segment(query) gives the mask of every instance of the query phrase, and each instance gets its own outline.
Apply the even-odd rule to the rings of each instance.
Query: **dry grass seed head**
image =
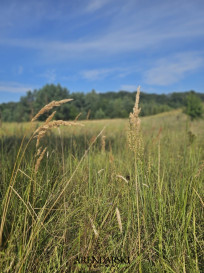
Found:
[[[88,120],[90,116],[91,110],[89,108],[86,118],[86,120]]]
[[[106,136],[104,135],[102,135],[101,140],[101,151],[104,152],[105,152],[105,147],[106,143],[105,140]]]
[[[74,99],[66,99],[58,101],[53,101],[46,105],[32,118],[31,122],[35,121],[37,118],[46,112],[47,112],[52,109],[52,108],[58,106],[56,107],[60,106],[60,105],[73,100]]]
[[[59,120],[56,121],[51,121],[40,126],[34,133],[34,137],[37,137],[37,140],[36,147],[40,146],[39,145],[40,139],[42,139],[45,135],[47,131],[53,128],[56,128],[62,125],[67,126],[79,125],[82,126],[84,125],[79,123],[74,122]]]
[[[80,117],[82,113],[80,112],[76,117],[74,121],[77,121],[79,117]]]
[[[47,120],[46,118],[45,124],[49,123],[52,119],[54,116],[56,112],[55,110],[50,116],[48,116]]]
[[[47,147],[44,148],[44,149],[37,160],[35,166],[35,172],[36,174],[40,165],[41,160],[42,160],[47,149]]]
[[[129,146],[132,151],[139,156],[141,154],[142,148],[142,141],[140,127],[141,120],[140,122],[139,114],[141,110],[141,108],[139,108],[140,87],[140,85],[137,89],[135,105],[134,106],[133,111],[129,116],[129,127],[128,138],[128,142]]]
[[[40,148],[38,148],[37,152],[36,157],[40,155],[42,148],[41,146]]]

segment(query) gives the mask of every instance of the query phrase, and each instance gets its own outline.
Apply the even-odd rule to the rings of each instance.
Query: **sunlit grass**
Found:
[[[204,120],[189,123],[186,116],[178,110],[149,117],[141,118],[141,124],[144,152],[135,171],[134,154],[129,149],[127,138],[128,120],[124,119],[108,120],[80,121],[85,126],[54,129],[42,140],[43,147],[47,147],[46,153],[41,162],[37,173],[34,173],[36,148],[34,139],[29,145],[24,157],[17,171],[5,225],[0,255],[0,272],[92,272],[94,264],[74,264],[76,257],[102,257],[121,256],[130,258],[130,264],[101,265],[97,264],[98,272],[112,272],[113,268],[118,272],[138,272],[140,263],[142,272],[202,272],[203,242],[203,199],[204,193],[203,184],[204,170],[202,166],[204,158]],[[0,177],[1,181],[0,190],[0,215],[2,215],[5,195],[7,190],[24,131],[29,129],[30,123],[19,124],[15,123],[9,124],[3,123],[0,131],[1,142],[0,147]],[[102,135],[105,136],[105,153],[101,146]],[[136,174],[138,178],[138,192],[136,192],[135,181]],[[138,218],[140,222],[140,242],[138,236]],[[139,197],[139,216],[137,208],[137,193]],[[104,132],[98,135],[105,126]],[[120,220],[117,212],[116,207],[120,214]],[[189,135],[190,130],[194,137]]]

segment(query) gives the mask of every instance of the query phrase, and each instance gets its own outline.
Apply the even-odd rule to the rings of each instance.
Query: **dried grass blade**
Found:
[[[92,227],[95,235],[96,237],[96,239],[99,235],[99,234],[94,224],[92,219],[90,218],[92,217],[89,217],[91,224]]]
[[[123,180],[128,184],[128,180],[124,177],[121,175],[116,175],[116,177],[121,178]]]
[[[122,232],[122,223],[120,213],[118,208],[116,206],[116,214],[119,227],[121,234]]]

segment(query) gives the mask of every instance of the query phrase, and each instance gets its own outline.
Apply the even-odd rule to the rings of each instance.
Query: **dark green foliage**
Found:
[[[200,98],[194,93],[196,92],[190,92],[186,99],[186,105],[185,112],[191,119],[192,120],[199,118],[201,118],[203,113],[202,102]]]
[[[100,109],[96,111],[95,116],[96,119],[104,119],[105,118],[105,114],[103,110],[100,108]]]
[[[13,102],[0,104],[0,112],[2,121],[10,122],[13,121],[19,122],[24,121],[28,121],[45,105],[54,100],[61,100],[69,98],[73,98],[72,102],[62,105],[57,111],[54,119],[73,120],[80,112],[81,114],[80,119],[86,119],[89,112],[89,119],[116,118],[128,118],[130,112],[131,112],[134,105],[136,92],[130,92],[124,91],[114,92],[98,93],[94,90],[86,94],[80,92],[70,93],[68,89],[64,88],[59,85],[48,84],[38,90],[30,91],[29,90],[25,96],[21,97],[20,102],[14,104]],[[190,100],[186,103],[188,95],[194,91],[189,92],[177,93],[167,94],[169,95],[148,94],[141,92],[140,99],[141,115],[143,116],[152,115],[174,109],[183,107],[188,103],[188,113],[193,112],[189,115],[194,115],[198,116],[201,108],[193,106],[198,104],[198,100],[204,100],[204,95],[199,93],[192,93],[197,95],[196,99]],[[49,113],[47,113],[38,118],[42,121],[46,119]]]

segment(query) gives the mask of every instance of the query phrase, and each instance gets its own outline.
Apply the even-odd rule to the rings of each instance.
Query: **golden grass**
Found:
[[[105,143],[106,136],[104,135],[102,135],[101,140],[101,152],[105,152],[105,148],[106,142]]]
[[[76,122],[62,121],[64,120],[51,121],[55,114],[55,112],[53,112],[47,119],[39,128],[35,130],[33,134],[30,138],[25,146],[25,148],[23,148],[24,141],[28,132],[28,130],[26,130],[21,143],[14,166],[12,174],[8,188],[6,194],[5,203],[4,203],[2,216],[0,228],[0,246],[2,245],[2,241],[5,221],[6,221],[7,214],[11,198],[12,192],[13,187],[15,183],[18,170],[23,159],[25,153],[31,140],[35,137],[37,138],[36,147],[36,149],[39,145],[40,141],[45,135],[47,131],[53,128],[56,128],[62,125],[66,126],[77,125],[83,125]],[[50,110],[54,107],[59,106],[63,104],[72,100],[73,99],[66,99],[58,101],[53,101],[46,105],[35,115],[31,121],[31,122],[35,121],[39,117],[46,112]],[[41,153],[41,149],[42,148],[38,149],[36,155],[39,156],[37,160],[35,165],[34,172],[37,173],[39,167],[47,148],[44,148],[42,152]],[[31,128],[33,127],[32,125]],[[34,187],[35,189],[35,184]]]
[[[140,87],[140,85],[137,89],[135,105],[134,106],[133,111],[129,116],[129,127],[128,136],[129,146],[132,151],[134,151],[135,154],[140,155],[142,148],[142,142],[140,126],[141,120],[140,122],[139,114],[141,110],[141,108],[139,108]]]
[[[35,172],[36,174],[40,165],[41,160],[42,160],[47,149],[47,147],[44,148],[44,149],[40,154],[36,162],[35,167]]]
[[[49,123],[53,118],[56,112],[55,110],[50,116],[49,115],[45,122],[45,124]]]
[[[47,112],[53,108],[53,107],[57,107],[60,106],[60,105],[73,100],[74,99],[66,99],[58,101],[53,101],[46,105],[32,118],[31,122],[35,121],[36,120],[43,114],[46,112]]]
[[[47,131],[51,129],[56,128],[62,125],[65,126],[73,126],[78,125],[83,126],[83,124],[75,122],[59,120],[55,121],[52,121],[46,122],[37,129],[34,133],[34,137],[36,137],[37,138],[36,147],[38,147],[40,142],[40,138],[41,140],[45,135]]]

